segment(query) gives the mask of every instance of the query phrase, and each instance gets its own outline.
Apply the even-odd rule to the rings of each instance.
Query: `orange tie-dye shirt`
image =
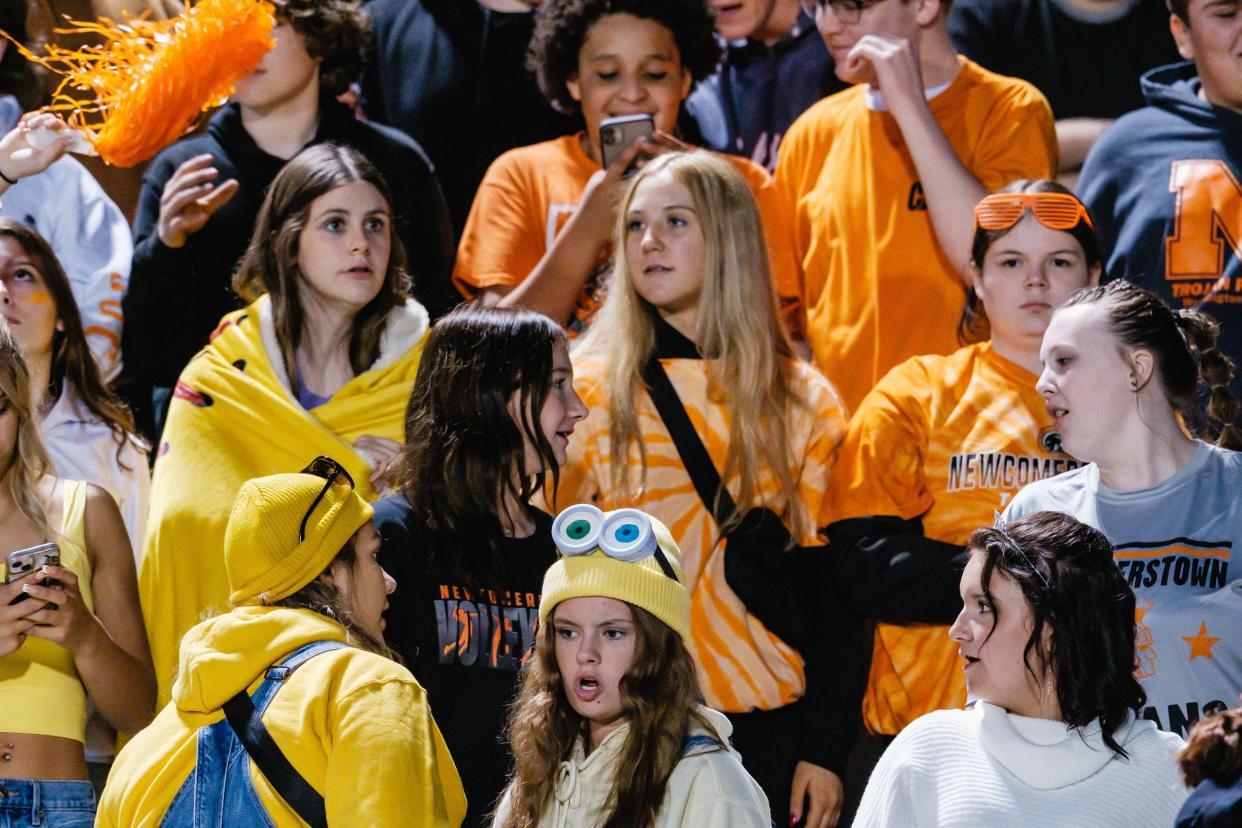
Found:
[[[1077,461],[1055,450],[1060,444],[1032,373],[998,355],[988,342],[960,349],[949,356],[917,356],[893,368],[866,397],[850,423],[828,494],[832,521],[878,516],[894,516],[907,520],[921,516],[926,537],[963,546],[976,528],[991,525],[995,515],[1024,484],[1077,467]],[[870,732],[894,735],[920,715],[939,709],[962,707],[966,699],[963,665],[946,627],[935,625],[898,626],[880,623],[877,627],[863,716]]]
[[[691,599],[691,649],[708,706],[728,712],[776,709],[798,700],[806,690],[803,658],[751,616],[724,580],[724,549],[715,520],[701,502],[662,420],[645,390],[635,394],[638,422],[647,453],[645,482],[638,442],[629,447],[631,498],[612,490],[613,460],[609,437],[611,396],[606,378],[606,363],[595,356],[575,356],[576,387],[591,415],[576,429],[570,442],[568,460],[562,472],[555,505],[560,509],[577,502],[592,502],[605,511],[628,506],[643,509],[665,522],[679,546]],[[826,486],[846,425],[846,414],[832,385],[810,365],[798,361],[792,365],[793,392],[806,403],[791,415],[788,427],[790,466],[802,512],[801,526],[791,527],[796,540],[803,545],[818,544],[816,528],[826,525]],[[709,360],[678,358],[660,360],[717,469],[725,467],[730,421],[726,392],[711,381]],[[761,476],[762,504],[782,515],[787,503],[771,473]],[[726,482],[736,499],[737,478]]]

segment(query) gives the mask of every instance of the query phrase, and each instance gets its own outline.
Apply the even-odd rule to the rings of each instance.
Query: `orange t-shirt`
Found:
[[[1023,485],[1079,466],[1070,456],[1046,447],[1060,447],[1042,397],[1035,390],[1036,376],[997,354],[988,342],[963,348],[950,355],[914,357],[891,370],[867,396],[851,421],[828,492],[832,521],[874,516],[894,516],[907,520],[921,515],[926,537],[963,546],[976,528],[993,525],[994,516]],[[863,715],[870,731],[893,735],[919,716],[938,709],[961,707],[965,701],[964,675],[956,644],[949,639],[947,627],[931,625],[905,626],[878,624]]]
[[[966,295],[958,274],[967,262],[950,262],[938,245],[915,165],[892,113],[868,109],[864,85],[831,96],[810,107],[789,129],[781,145],[776,178],[791,218],[805,285],[808,337],[816,363],[840,390],[851,411],[886,371],[912,355],[949,353],[957,347],[956,328]],[[1020,178],[1048,178],[1055,173],[1057,153],[1053,119],[1045,98],[1027,82],[990,73],[962,57],[962,69],[948,87],[928,104],[961,162],[990,192]]]
[[[609,436],[611,395],[606,377],[606,363],[595,355],[575,355],[575,386],[590,411],[589,416],[573,433],[554,504],[557,509],[579,502],[594,502],[602,511],[635,506],[664,521],[677,541],[691,597],[691,649],[708,706],[728,712],[775,709],[796,701],[806,691],[802,657],[747,613],[740,599],[727,587],[724,571],[724,549],[715,520],[703,505],[655,407],[645,390],[634,395],[638,424],[647,450],[645,486],[638,442],[629,446],[631,499],[612,491],[613,461]],[[788,427],[789,452],[804,524],[791,529],[796,540],[805,546],[818,544],[816,528],[826,525],[825,498],[828,478],[846,426],[845,414],[831,384],[811,366],[800,361],[793,363],[793,387],[806,404],[791,415]],[[717,469],[723,469],[727,451],[730,419],[724,390],[710,382],[708,360],[679,358],[660,360]],[[760,478],[763,504],[781,515],[786,503],[771,473]],[[738,482],[735,477],[726,484],[736,499]]]
[[[505,152],[490,166],[476,194],[461,238],[453,278],[458,289],[468,298],[486,287],[518,285],[535,269],[577,208],[591,176],[601,168],[582,150],[579,133]],[[756,200],[762,218],[771,264],[773,282],[784,307],[800,304],[802,291],[783,201],[778,196],[773,179],[764,169],[746,159],[720,154],[743,176]],[[605,297],[612,263],[611,248],[603,251],[579,298],[570,327],[578,331],[584,328]]]

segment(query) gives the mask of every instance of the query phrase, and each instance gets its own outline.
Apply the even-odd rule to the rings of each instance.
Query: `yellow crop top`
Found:
[[[69,651],[59,645],[41,638],[29,637],[19,649],[0,660],[0,731],[62,737],[85,742],[86,693]],[[94,611],[90,562],[86,553],[84,531],[87,484],[81,481],[63,481],[63,516],[61,529],[56,541],[60,549],[61,565],[77,574],[81,594],[88,609]],[[0,574],[6,570],[0,557]]]

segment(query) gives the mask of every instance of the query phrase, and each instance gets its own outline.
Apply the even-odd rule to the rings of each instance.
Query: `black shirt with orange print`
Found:
[[[374,523],[381,536],[380,562],[397,583],[385,615],[385,637],[427,692],[429,706],[461,774],[469,807],[463,826],[482,826],[505,784],[511,761],[502,734],[507,708],[516,691],[521,660],[534,645],[543,575],[556,558],[549,515],[532,509],[536,530],[527,538],[505,538],[506,574],[494,582],[471,588],[456,577],[450,553],[401,496],[394,496],[375,503]]]

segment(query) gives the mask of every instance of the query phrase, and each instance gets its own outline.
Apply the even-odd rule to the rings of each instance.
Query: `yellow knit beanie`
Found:
[[[540,623],[546,625],[556,604],[577,597],[607,597],[623,601],[646,610],[669,626],[688,644],[690,632],[690,600],[679,558],[681,553],[665,525],[654,517],[635,509],[622,509],[606,513],[589,504],[580,504],[564,509],[554,522],[553,537],[562,556],[545,574],[539,611]]]
[[[304,516],[326,484],[325,478],[310,474],[295,473],[274,475],[245,481],[233,506],[225,534],[225,564],[230,590],[229,603],[234,606],[249,604],[270,604],[287,597],[312,581],[324,571],[354,533],[373,517],[373,509],[341,479],[331,485],[315,507],[306,524],[304,541],[299,543],[299,529]]]

